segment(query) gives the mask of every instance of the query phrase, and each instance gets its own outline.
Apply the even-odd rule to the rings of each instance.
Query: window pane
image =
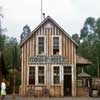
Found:
[[[58,65],[57,67],[53,67],[53,74],[54,80],[54,84],[59,84],[60,78],[60,74],[59,76],[60,73]]]
[[[54,76],[54,84],[59,84],[59,76]]]
[[[71,67],[66,66],[65,68],[64,66],[64,74],[72,73],[71,72]]]
[[[38,69],[38,83],[40,84],[44,84],[44,66],[39,66]]]
[[[55,46],[59,45],[59,37],[53,37],[53,43]]]
[[[53,54],[57,54],[58,56],[59,52],[59,37],[53,37]]]
[[[41,74],[44,75],[44,67],[40,66],[42,67],[39,67],[38,72],[40,76]]]
[[[35,84],[35,67],[29,67],[29,84]]]
[[[53,46],[53,49],[58,49],[59,51],[59,45],[57,46]]]
[[[58,75],[59,73],[59,67],[54,67],[54,74]]]
[[[39,54],[45,53],[44,52],[44,46],[40,46],[38,47],[39,49]]]
[[[44,53],[44,37],[38,37],[38,53],[40,54]]]
[[[44,84],[44,76],[39,76],[39,80],[38,78],[39,81],[39,84]]]
[[[53,49],[53,54],[55,55],[59,55],[59,49]]]
[[[44,41],[44,37],[39,37],[39,41],[42,42]]]

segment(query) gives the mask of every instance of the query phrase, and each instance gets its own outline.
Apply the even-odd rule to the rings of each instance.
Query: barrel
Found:
[[[92,90],[92,97],[98,97],[98,90]]]

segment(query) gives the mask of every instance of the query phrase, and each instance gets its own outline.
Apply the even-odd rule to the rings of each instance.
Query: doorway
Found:
[[[72,96],[72,79],[71,75],[72,77],[71,72],[71,66],[65,66],[64,69],[64,84],[63,82],[64,86],[64,96]]]

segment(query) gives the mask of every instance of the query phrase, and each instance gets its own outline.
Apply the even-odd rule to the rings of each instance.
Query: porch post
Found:
[[[76,96],[76,66],[72,66],[72,96]]]

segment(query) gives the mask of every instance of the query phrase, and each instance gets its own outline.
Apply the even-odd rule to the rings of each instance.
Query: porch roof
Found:
[[[85,58],[80,56],[76,55],[76,64],[79,65],[91,65],[92,63],[92,62]]]
[[[84,72],[83,68],[82,67],[82,72],[80,74],[76,75],[81,78],[85,77],[89,77],[88,78],[92,76]]]

